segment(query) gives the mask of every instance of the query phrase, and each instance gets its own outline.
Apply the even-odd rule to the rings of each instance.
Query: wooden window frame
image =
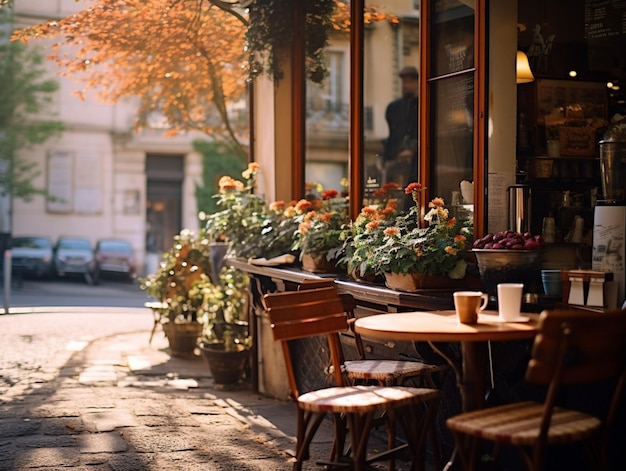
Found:
[[[363,185],[364,122],[363,117],[364,22],[362,13],[365,6],[365,0],[352,0],[350,5],[351,15],[350,44],[350,102],[349,117],[350,123],[349,146],[349,190],[350,196],[349,209],[351,218],[355,219],[362,207]],[[486,208],[485,188],[486,178],[486,124],[487,120],[486,103],[486,45],[487,12],[485,0],[475,0],[474,45],[474,122],[473,139],[474,219],[474,231],[477,238],[484,233]],[[306,79],[304,65],[304,14],[301,2],[294,2],[294,39],[291,52],[292,96],[291,106],[292,126],[292,194],[294,198],[302,197],[304,192],[305,170],[305,153]],[[420,57],[419,146],[418,179],[428,189],[432,167],[430,151],[429,117],[431,104],[430,49],[422,47]],[[422,0],[420,4],[420,44],[430,44],[431,18],[428,1]],[[427,192],[426,202],[430,199]]]

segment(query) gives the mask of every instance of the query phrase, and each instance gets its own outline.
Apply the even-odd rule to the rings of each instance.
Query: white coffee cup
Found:
[[[501,283],[497,285],[498,301],[498,310],[499,318],[503,321],[511,321],[520,317],[521,313],[522,294],[524,286],[522,283]]]
[[[478,317],[478,312],[483,310],[487,307],[488,301],[488,295],[479,291],[458,291],[453,293],[455,308],[459,322],[465,324],[473,324],[477,323]]]

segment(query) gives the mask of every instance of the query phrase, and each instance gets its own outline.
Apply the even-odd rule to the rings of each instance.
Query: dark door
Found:
[[[146,215],[147,226],[146,237],[146,251],[151,252],[163,252],[171,246],[172,238],[182,230],[181,208],[182,204],[182,190],[184,159],[182,155],[169,155],[149,154],[146,158],[147,192]]]

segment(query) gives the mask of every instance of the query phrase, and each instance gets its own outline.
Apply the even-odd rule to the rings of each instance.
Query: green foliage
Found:
[[[247,163],[247,156],[241,153],[241,148],[238,144],[230,145],[226,142],[206,141],[196,140],[193,144],[195,150],[202,154],[202,185],[196,185],[196,193],[197,204],[199,212],[207,214],[215,213],[219,208],[215,197],[213,196],[219,191],[218,182],[220,177],[227,175],[233,178],[241,174],[246,167]]]
[[[41,172],[38,164],[25,161],[18,156],[18,151],[43,143],[63,131],[63,124],[59,121],[48,118],[52,115],[49,110],[54,94],[58,88],[58,82],[45,77],[46,72],[43,63],[44,59],[37,50],[17,42],[9,42],[8,36],[11,30],[12,19],[8,9],[0,9],[0,162],[8,171],[0,173],[0,186],[5,194],[10,194],[15,198],[28,200],[35,194],[46,194],[45,189],[36,187],[33,183],[35,179]]]

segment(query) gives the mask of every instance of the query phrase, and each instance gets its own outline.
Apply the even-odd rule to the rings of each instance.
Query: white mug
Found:
[[[501,283],[497,285],[498,301],[498,312],[499,316],[502,321],[511,321],[520,317],[521,313],[521,307],[523,287],[524,287],[523,283]]]

